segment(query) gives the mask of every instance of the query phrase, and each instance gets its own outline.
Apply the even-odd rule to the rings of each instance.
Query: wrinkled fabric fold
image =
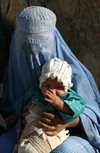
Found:
[[[92,119],[89,119],[86,115],[82,114],[80,116],[83,127],[86,134],[88,138],[92,145],[96,147],[98,149],[100,149],[100,135],[96,125],[90,120]]]

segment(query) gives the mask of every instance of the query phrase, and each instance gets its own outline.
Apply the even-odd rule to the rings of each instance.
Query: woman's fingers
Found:
[[[24,119],[23,118],[22,123],[23,125],[27,124],[27,121]]]
[[[46,131],[45,134],[49,136],[54,136],[58,134],[58,132],[56,131]]]
[[[54,121],[54,120],[49,119],[44,117],[42,117],[41,120],[41,122],[46,123],[44,124],[51,125],[52,126],[53,124],[53,126],[56,125]]]
[[[55,115],[51,113],[46,112],[42,112],[40,113],[41,117],[49,118],[47,119],[54,120],[55,119]]]
[[[56,115],[46,112],[42,112],[40,116],[41,122],[40,120],[39,125],[45,130],[45,134],[49,136],[53,136],[60,132],[61,130],[65,128],[63,121],[59,115],[56,116]]]
[[[26,106],[25,106],[23,114],[22,115],[24,119],[30,112],[29,111],[29,107],[31,106],[28,105]]]
[[[22,115],[22,119],[23,117],[22,122],[24,124],[26,124],[27,123],[26,118],[26,116],[30,114],[29,109],[30,106],[28,104],[24,109],[24,111]]]
[[[24,111],[25,112],[27,112],[29,109],[30,105],[26,105],[28,106],[25,106]]]
[[[63,121],[60,116],[58,112],[57,111],[56,115],[46,112],[42,112],[40,115],[41,122],[42,122],[48,125],[55,126],[60,123],[64,124],[63,123]]]
[[[56,126],[52,126],[55,124],[52,124],[51,120],[45,118],[41,120],[44,122],[39,122],[39,126],[40,124],[45,131],[45,134],[49,136],[53,136],[57,134],[58,132],[56,130]],[[45,124],[46,123],[48,124]]]
[[[8,117],[4,120],[8,123],[6,124],[14,122],[18,120],[18,118],[17,114],[12,114],[8,116]]]
[[[40,124],[44,130],[45,129],[47,131],[55,131],[56,129],[56,127],[54,126],[50,126],[42,122],[39,122],[39,126]]]
[[[25,111],[22,115],[23,119],[24,118],[31,113],[28,111],[26,113]]]

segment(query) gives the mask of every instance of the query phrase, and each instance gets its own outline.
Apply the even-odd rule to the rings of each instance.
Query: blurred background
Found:
[[[59,30],[64,39],[73,52],[77,57],[90,71],[92,73],[100,91],[100,0],[0,0],[0,83],[2,83],[4,74],[4,71],[8,63],[9,57],[10,43],[13,31],[15,27],[16,19],[16,15],[25,7],[33,5],[36,6],[43,6],[48,8],[52,10],[57,16],[57,27]]]

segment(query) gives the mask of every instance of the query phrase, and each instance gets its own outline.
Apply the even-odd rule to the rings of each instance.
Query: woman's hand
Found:
[[[29,110],[30,105],[27,105],[24,109],[24,111],[22,115],[23,119],[22,118],[22,123],[25,125],[27,123],[26,118],[26,116],[30,113]]]
[[[40,124],[45,131],[45,133],[49,136],[54,136],[55,135],[65,128],[63,121],[60,117],[58,114],[58,116],[47,112],[42,112],[40,115],[41,122],[39,122],[39,126]]]
[[[39,122],[39,125],[41,125],[43,129],[44,129],[46,134],[49,136],[53,136],[57,134],[62,130],[65,128],[74,127],[76,127],[77,126],[79,122],[79,118],[77,118],[77,119],[73,121],[68,123],[64,123],[62,119],[59,114],[55,115],[47,112],[42,112],[40,115],[41,122]]]
[[[18,117],[16,113],[10,115],[5,119],[7,120],[5,120],[7,124],[15,122],[17,122],[18,118]]]

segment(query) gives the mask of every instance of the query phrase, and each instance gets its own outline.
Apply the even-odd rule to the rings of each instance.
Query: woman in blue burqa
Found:
[[[97,87],[93,78],[91,74],[87,69],[75,56],[71,51],[63,39],[56,27],[56,15],[50,10],[46,8],[42,7],[31,7],[33,6],[26,8],[19,13],[16,19],[16,26],[11,43],[10,52],[9,63],[4,80],[4,90],[2,100],[2,111],[8,115],[14,113],[14,104],[16,100],[23,96],[30,87],[33,86],[35,87],[38,83],[42,65],[51,59],[58,56],[61,60],[65,60],[71,65],[73,73],[72,75],[73,89],[84,99],[86,103],[86,107],[84,111],[80,116],[80,117],[73,121],[68,123],[63,123],[61,118],[53,114],[44,111],[41,115],[41,126],[47,131],[48,135],[54,135],[61,131],[63,128],[70,129],[71,136],[67,139],[59,146],[52,153],[81,153],[98,153],[100,150],[100,96]],[[0,153],[12,153],[13,147],[17,140],[17,133],[18,123],[13,123],[8,126],[7,132],[2,134],[0,137]]]

